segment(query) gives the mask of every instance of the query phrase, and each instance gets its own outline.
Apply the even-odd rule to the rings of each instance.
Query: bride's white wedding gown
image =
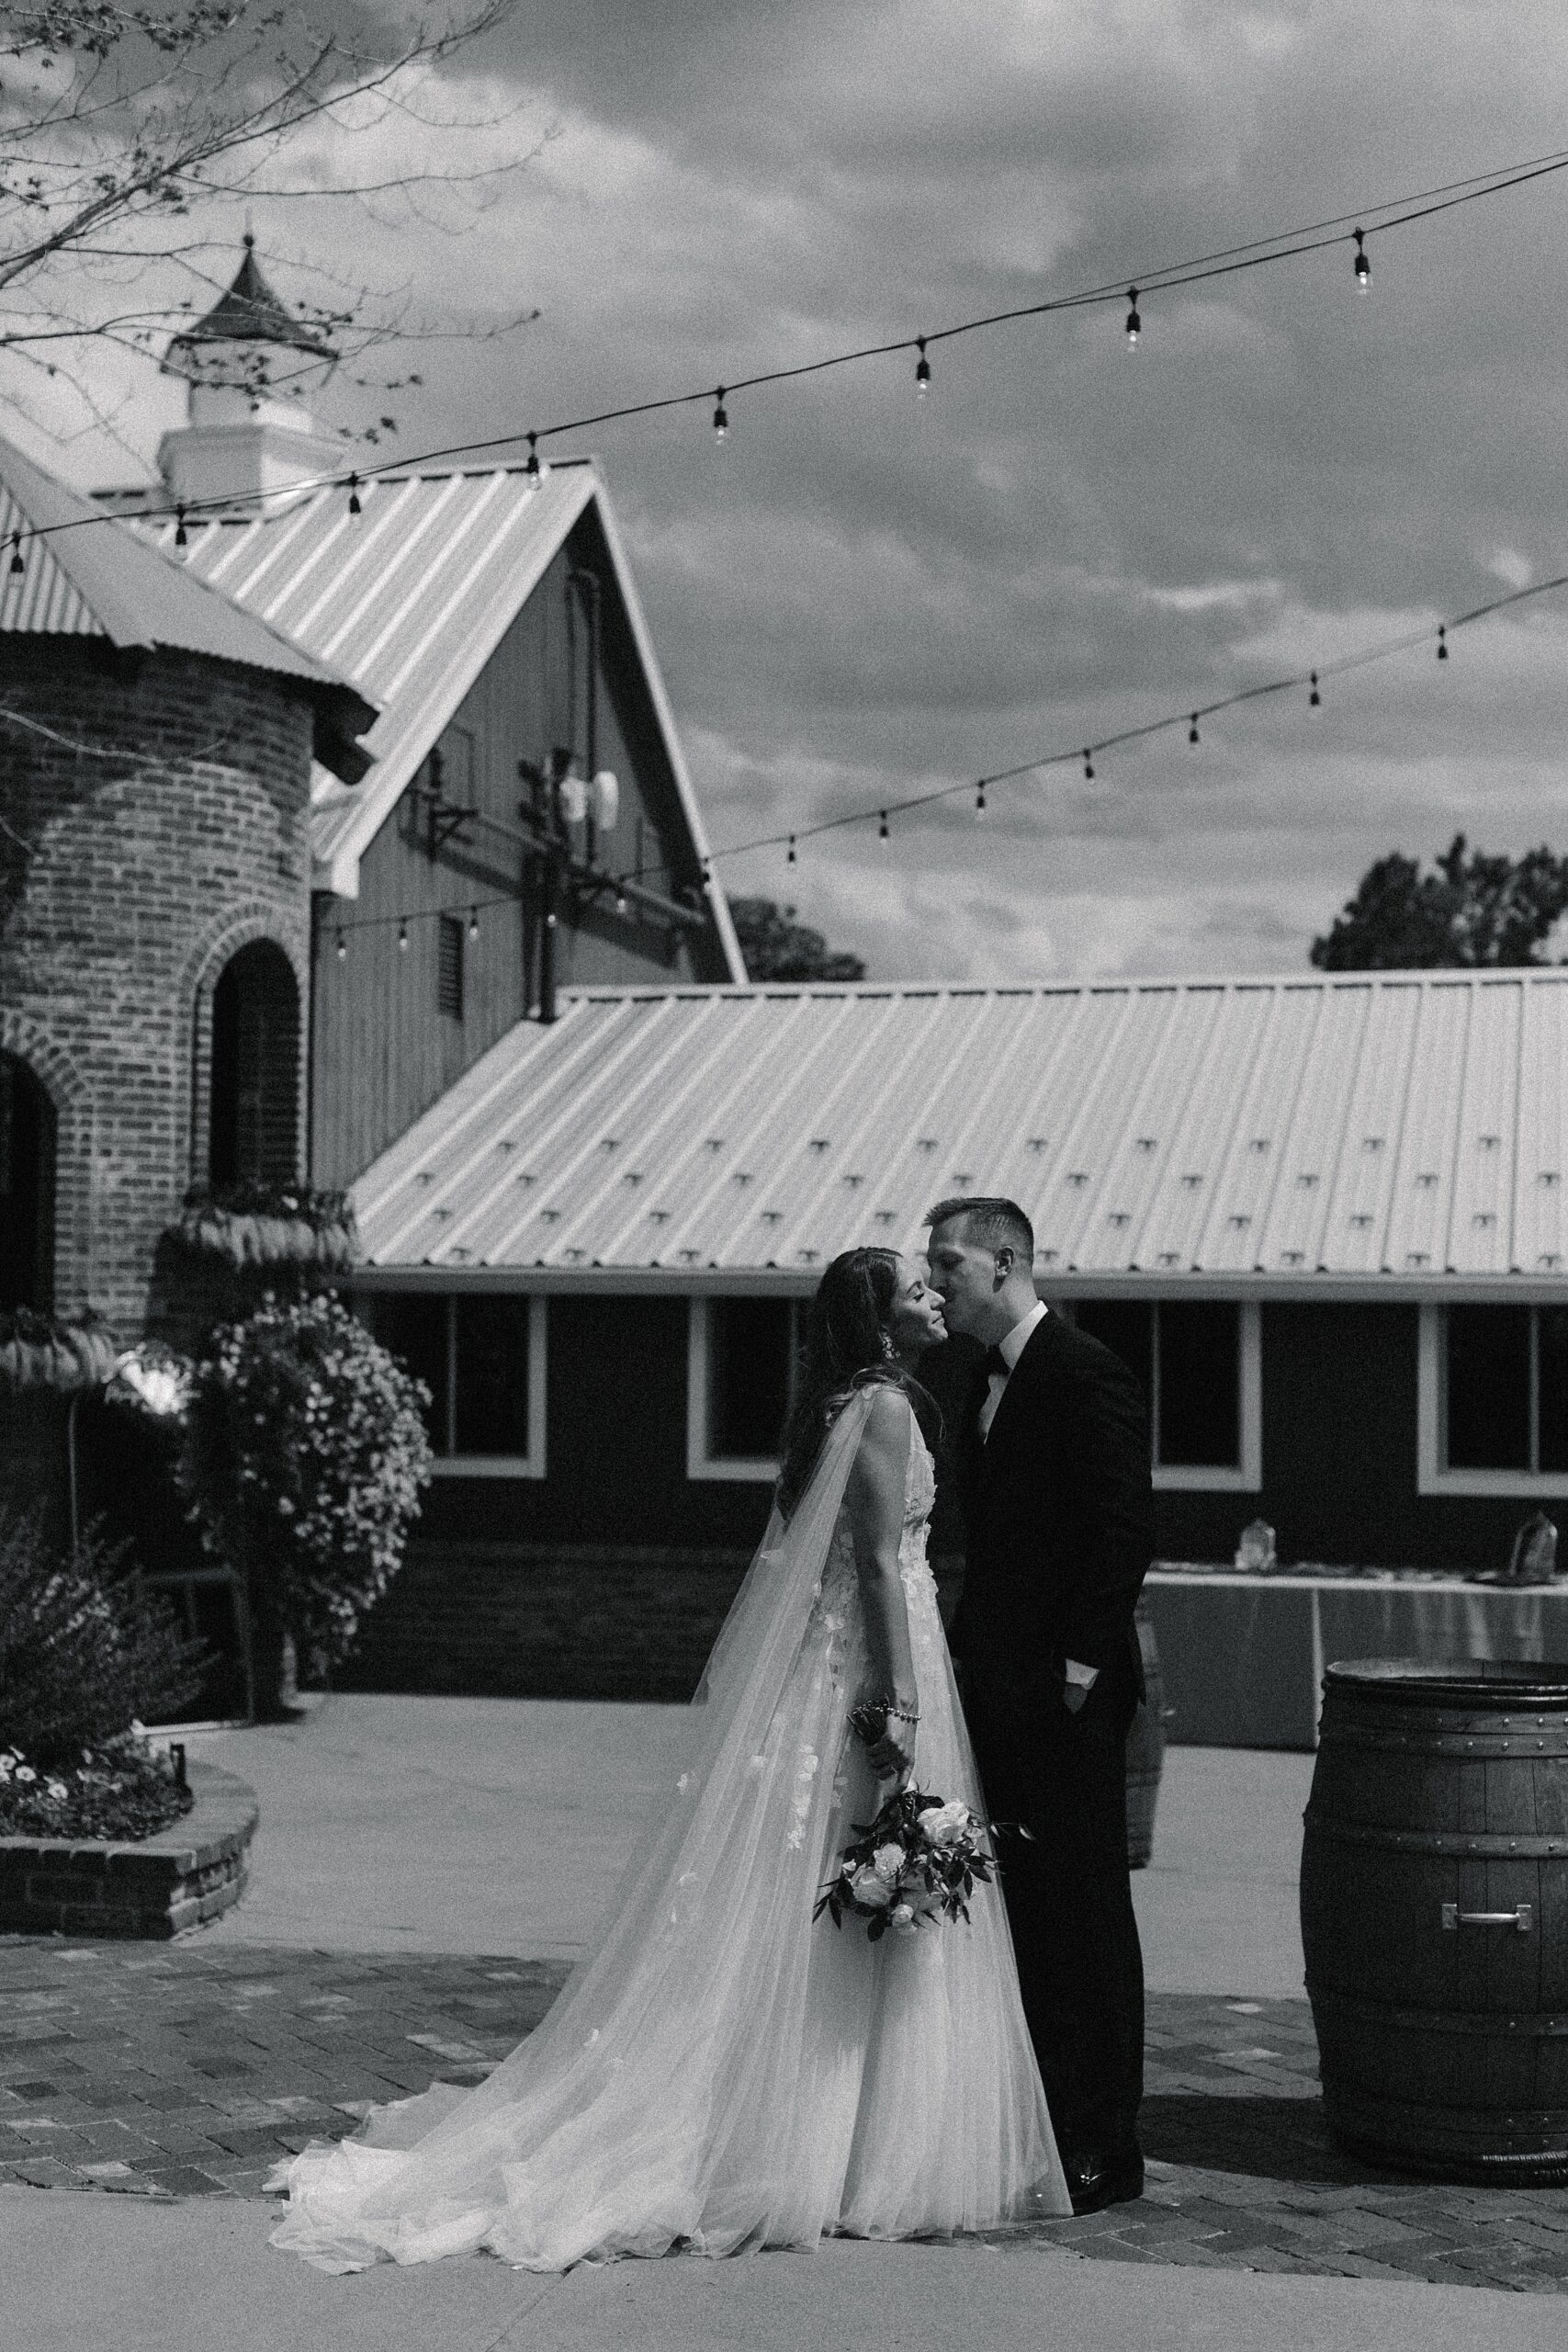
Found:
[[[575,1973],[541,2026],[476,2089],[443,2086],[378,2111],[353,2141],[309,2148],[273,2177],[291,2200],[272,2241],[333,2272],[488,2248],[518,2267],[555,2271],[584,2259],[816,2244],[826,2232],[886,2239],[974,2229],[1071,2210],[1021,2004],[1004,1907],[997,1887],[976,1887],[970,1924],[938,1922],[870,1944],[862,1922],[812,1921],[817,1892],[878,1798],[864,1750],[846,1724],[866,1668],[862,1612],[842,1494],[874,1392],[861,1391],[841,1412],[791,1522],[774,1520],[716,1646],[694,1714],[694,1755],[653,1820],[599,1948]],[[925,1552],[933,1469],[911,1414],[901,1566],[921,1710],[914,1778],[921,1788],[979,1809],[980,1796]]]

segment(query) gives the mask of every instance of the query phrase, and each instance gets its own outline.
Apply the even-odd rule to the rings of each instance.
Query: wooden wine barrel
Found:
[[[1301,1877],[1302,1934],[1327,2122],[1337,2141],[1405,2169],[1449,2179],[1543,2183],[1568,2182],[1568,1663],[1371,1660],[1330,1666],[1305,1828]]]
[[[1146,1692],[1134,1715],[1126,1744],[1126,1776],[1128,1863],[1133,1870],[1147,1866],[1151,1857],[1156,1809],[1166,1747],[1164,1687],[1155,1631],[1144,1601],[1140,1599],[1134,1614]]]

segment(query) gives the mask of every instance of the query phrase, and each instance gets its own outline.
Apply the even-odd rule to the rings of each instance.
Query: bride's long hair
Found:
[[[787,1521],[805,1490],[826,1435],[852,1394],[869,1384],[886,1384],[905,1393],[924,1429],[941,1421],[940,1411],[927,1391],[894,1356],[887,1326],[897,1294],[899,1255],[886,1248],[862,1247],[841,1253],[828,1265],[807,1313],[806,1335],[796,1370],[794,1401],[787,1424],[775,1501]]]

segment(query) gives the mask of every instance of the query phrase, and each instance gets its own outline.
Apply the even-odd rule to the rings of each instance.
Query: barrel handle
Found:
[[[1514,1910],[1495,1912],[1462,1912],[1456,1903],[1446,1902],[1441,1905],[1441,1926],[1444,1931],[1456,1931],[1461,1926],[1476,1925],[1512,1927],[1521,1933],[1529,1933],[1534,1926],[1534,1905],[1522,1901]]]

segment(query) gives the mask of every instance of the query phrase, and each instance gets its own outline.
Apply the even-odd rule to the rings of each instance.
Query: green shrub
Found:
[[[47,1544],[36,1514],[0,1514],[0,1747],[15,1747],[34,1769],[77,1765],[85,1749],[100,1750],[126,1738],[139,1719],[176,1715],[199,1689],[204,1652],[181,1635],[166,1605],[114,1577],[116,1558],[90,1530],[73,1555],[62,1555]]]
[[[218,1329],[195,1377],[179,1476],[210,1554],[244,1571],[253,1611],[332,1658],[347,1652],[364,1613],[381,1594],[401,1562],[407,1531],[430,1473],[430,1452],[422,1409],[429,1396],[349,1312],[330,1295],[282,1302],[268,1297],[247,1319]]]

